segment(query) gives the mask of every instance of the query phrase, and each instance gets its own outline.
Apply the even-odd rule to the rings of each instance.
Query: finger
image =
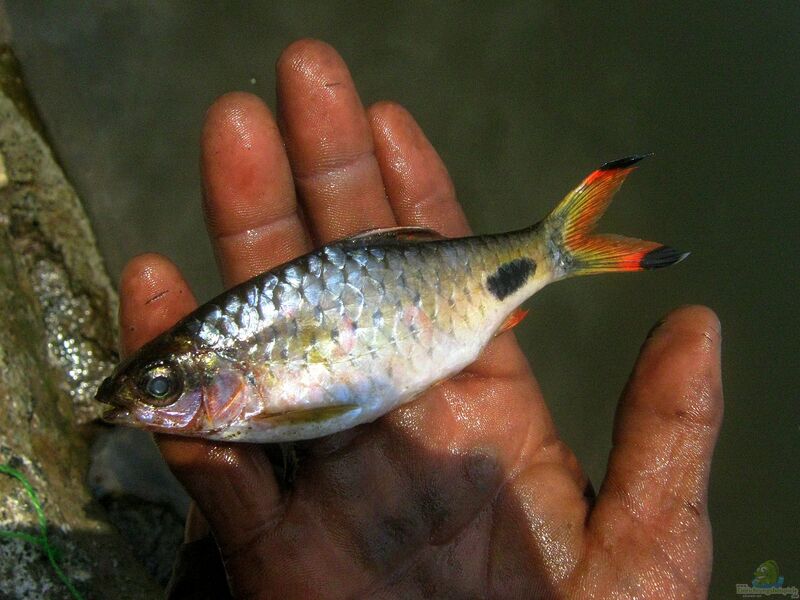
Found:
[[[283,130],[295,180],[311,230],[317,243],[326,243],[367,229],[394,226],[394,216],[385,197],[380,170],[375,156],[371,130],[351,76],[343,60],[333,48],[317,40],[301,40],[289,46],[282,54],[277,65],[277,83],[280,124]]]
[[[232,93],[221,97],[212,105],[207,114],[202,139],[202,166],[204,186],[204,207],[207,226],[226,286],[238,283],[310,250],[310,239],[299,215],[291,172],[278,128],[269,110],[259,98],[245,93]]]
[[[400,105],[389,102],[381,102],[370,107],[369,114],[375,145],[375,151],[384,181],[387,196],[398,223],[402,225],[429,227],[449,237],[465,236],[471,232],[463,211],[455,196],[454,186],[441,159],[411,115]]]
[[[119,317],[122,355],[127,356],[171,326],[196,307],[196,303],[193,294],[175,266],[165,257],[155,254],[144,254],[134,258],[123,269],[120,286],[120,306]]]
[[[607,475],[600,492],[593,520],[599,528],[611,521],[630,520],[639,524],[688,523],[694,524],[706,516],[706,498],[711,457],[721,423],[723,407],[720,365],[720,326],[716,316],[707,308],[694,306],[680,309],[672,313],[656,328],[643,347],[619,407],[614,430],[614,445],[611,453]]]
[[[279,503],[278,488],[265,455],[257,446],[218,444],[204,440],[157,434],[155,438],[168,465],[195,501],[213,529],[220,546],[235,547],[245,544],[253,529],[268,527]],[[126,266],[121,277],[120,294],[120,324],[123,351],[129,353],[170,327],[194,308],[195,302],[185,282],[175,266],[163,256],[149,254],[137,257]]]

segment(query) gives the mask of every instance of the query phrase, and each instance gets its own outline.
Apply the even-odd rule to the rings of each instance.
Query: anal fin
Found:
[[[529,311],[522,308],[517,308],[509,315],[494,335],[497,336],[512,329],[516,326],[528,315]]]

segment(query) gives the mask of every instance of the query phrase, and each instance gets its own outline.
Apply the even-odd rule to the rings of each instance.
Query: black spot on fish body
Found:
[[[500,266],[497,271],[488,277],[486,283],[488,289],[498,300],[502,300],[509,296],[521,288],[535,272],[536,268],[536,263],[532,259],[526,258],[519,258],[511,261]]]

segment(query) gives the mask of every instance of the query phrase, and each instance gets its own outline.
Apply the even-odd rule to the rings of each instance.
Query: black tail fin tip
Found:
[[[627,168],[637,163],[646,158],[653,156],[653,153],[646,153],[648,154],[633,155],[605,163],[598,170],[605,171]]]
[[[661,246],[649,252],[641,259],[640,265],[642,269],[648,270],[666,267],[680,262],[689,256],[691,252],[682,252],[668,246]]]

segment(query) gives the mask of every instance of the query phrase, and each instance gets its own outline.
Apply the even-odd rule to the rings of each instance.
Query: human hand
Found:
[[[511,333],[500,334],[471,367],[377,421],[329,437],[300,444],[301,459],[291,489],[281,490],[263,446],[156,435],[165,460],[197,504],[186,530],[189,542],[202,536],[209,525],[220,551],[234,598],[594,597],[687,598],[705,596],[711,569],[711,538],[706,503],[709,466],[722,415],[719,321],[707,308],[689,307],[672,312],[648,337],[620,402],[608,472],[596,498],[574,455],[560,440],[526,360]],[[221,97],[208,112],[202,143],[206,221],[225,284],[231,286],[323,244],[369,228],[403,225],[429,226],[450,237],[470,233],[443,164],[410,115],[397,105],[382,102],[364,111],[343,60],[327,44],[304,40],[289,46],[278,62],[278,124],[261,101],[242,92]],[[163,257],[148,254],[132,260],[123,273],[121,287],[122,352],[130,353],[195,308],[194,298],[176,268]]]

